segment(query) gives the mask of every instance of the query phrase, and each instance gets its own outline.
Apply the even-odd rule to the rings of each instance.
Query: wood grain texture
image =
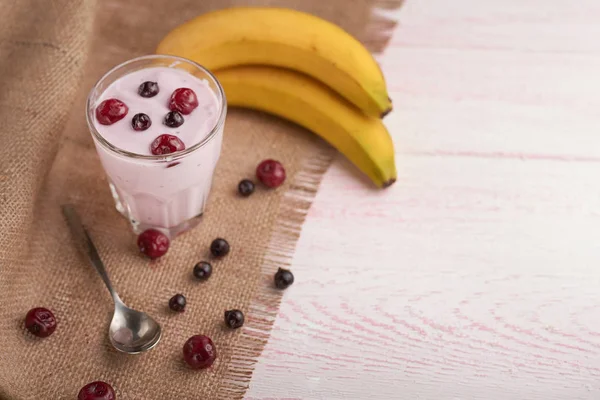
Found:
[[[303,231],[293,265],[296,282],[286,293],[272,336],[255,372],[247,400],[320,399],[551,400],[600,399],[600,154],[600,5],[597,1],[509,0],[498,2],[475,0],[408,0],[399,15],[400,24],[391,45],[381,61],[391,87],[396,110],[386,120],[395,138],[400,179],[389,191],[376,191],[340,156],[326,176]]]

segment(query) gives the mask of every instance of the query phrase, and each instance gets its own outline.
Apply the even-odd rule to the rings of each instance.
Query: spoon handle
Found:
[[[94,244],[93,243],[87,231],[84,227],[78,214],[73,206],[69,204],[62,205],[62,211],[71,230],[73,236],[76,240],[80,248],[88,257],[91,263],[102,278],[112,297],[116,300],[120,300],[117,294],[114,290],[103,263]]]

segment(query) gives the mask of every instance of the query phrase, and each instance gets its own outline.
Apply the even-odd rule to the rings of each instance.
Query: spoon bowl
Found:
[[[130,354],[136,354],[144,352],[154,347],[160,341],[162,332],[160,325],[146,313],[137,311],[130,308],[121,302],[115,302],[115,311],[109,329],[109,339],[114,348],[119,351]]]

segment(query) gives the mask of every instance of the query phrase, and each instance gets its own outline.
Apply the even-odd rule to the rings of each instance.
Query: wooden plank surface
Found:
[[[296,283],[287,291],[270,341],[256,369],[247,400],[304,399],[561,400],[600,399],[600,23],[600,3],[594,0],[571,2],[553,0],[408,0],[399,14],[400,24],[390,47],[381,60],[393,94],[396,110],[386,120],[396,142],[400,180],[387,191],[375,192],[341,156],[326,176],[304,229],[293,264]]]

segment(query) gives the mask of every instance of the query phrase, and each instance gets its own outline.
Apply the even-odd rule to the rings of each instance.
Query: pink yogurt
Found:
[[[204,211],[212,183],[213,173],[220,154],[226,105],[222,90],[212,75],[202,69],[206,76],[202,78],[192,74],[186,60],[173,58],[177,60],[168,66],[154,66],[128,71],[112,81],[96,97],[93,90],[88,103],[88,120],[94,127],[93,135],[100,160],[110,181],[110,186],[118,210],[130,220],[136,233],[151,228],[157,228],[173,236],[195,225]],[[189,114],[184,116],[185,122],[176,129],[163,124],[164,117],[170,110],[168,106],[171,95],[176,88],[190,88],[196,93],[199,105]],[[111,125],[102,125],[96,120],[95,109],[101,102],[110,98],[119,99],[130,108],[126,117]],[[151,142],[162,133],[177,136],[185,145],[184,151],[162,156],[153,156],[150,149]],[[146,131],[135,131],[130,123],[136,113],[144,113],[150,117],[152,124]],[[145,81],[158,82],[159,92],[155,97],[147,98],[138,95],[138,87]],[[158,57],[171,58],[164,56],[147,56],[125,63],[108,73],[96,86],[96,91],[110,75],[145,58],[154,60]],[[182,62],[186,65],[186,69],[178,69]]]

